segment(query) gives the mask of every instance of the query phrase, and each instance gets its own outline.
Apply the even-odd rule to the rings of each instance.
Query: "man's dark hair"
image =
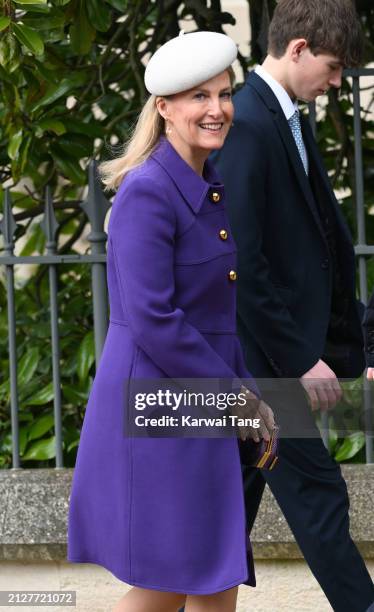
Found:
[[[328,53],[338,57],[345,67],[357,66],[361,62],[363,41],[362,31],[353,0],[279,0],[274,12],[269,28],[268,51],[272,56],[279,58],[283,56],[291,40],[299,38],[305,38],[311,51],[315,55],[322,53]]]

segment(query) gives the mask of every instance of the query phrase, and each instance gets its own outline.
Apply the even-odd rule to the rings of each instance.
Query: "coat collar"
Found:
[[[223,196],[223,186],[211,161],[207,159],[204,166],[204,177],[199,176],[181,157],[170,143],[165,137],[161,137],[160,141],[151,156],[166,172],[172,180],[180,192],[183,197],[195,213],[198,213],[207,194],[210,190],[219,191]]]

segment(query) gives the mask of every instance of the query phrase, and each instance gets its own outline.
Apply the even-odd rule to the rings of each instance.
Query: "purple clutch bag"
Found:
[[[259,443],[252,440],[238,440],[241,464],[254,467],[261,469],[265,469],[272,470],[278,461],[278,453],[279,441],[278,434],[279,428],[275,428],[272,433],[269,442],[262,439]]]

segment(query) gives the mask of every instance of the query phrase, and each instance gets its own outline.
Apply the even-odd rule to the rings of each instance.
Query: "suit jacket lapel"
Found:
[[[333,199],[333,203],[335,204],[335,198],[331,198],[331,186],[326,172],[322,165],[320,154],[318,150],[317,145],[310,126],[309,123],[305,117],[301,115],[301,123],[304,142],[309,156],[312,157],[314,164],[317,169],[321,179],[324,183],[326,189],[329,194],[330,199]]]
[[[309,123],[302,115],[301,121],[303,136],[307,151],[318,173],[318,176],[324,185],[325,191],[329,198],[329,202],[336,218],[347,240],[351,245],[351,239],[349,230],[336,199],[326,171],[322,164],[320,152],[319,151]]]
[[[256,89],[265,104],[273,114],[274,122],[282,140],[296,178],[306,201],[310,209],[314,219],[323,237],[325,237],[321,222],[309,181],[304,169],[301,158],[287,120],[281,107],[276,97],[270,87],[254,72],[250,72],[247,83]],[[308,146],[306,144],[308,153]]]
[[[319,213],[317,209],[312,190],[302,162],[301,158],[291,131],[282,109],[280,107],[280,111],[275,115],[274,120],[284,144],[296,177],[305,199],[322,234],[324,237],[324,232],[322,226]],[[307,146],[307,154],[309,150]]]

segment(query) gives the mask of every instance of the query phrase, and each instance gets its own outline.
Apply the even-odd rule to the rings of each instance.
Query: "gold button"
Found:
[[[237,279],[237,275],[236,271],[232,270],[231,270],[228,275],[230,280],[233,281],[235,281]]]
[[[220,201],[221,197],[219,193],[217,192],[212,192],[210,196],[211,200],[215,203],[218,203]]]
[[[225,229],[221,229],[223,230],[220,230],[219,235],[221,239],[225,241],[226,239],[227,241],[228,235],[228,234],[226,230]]]

